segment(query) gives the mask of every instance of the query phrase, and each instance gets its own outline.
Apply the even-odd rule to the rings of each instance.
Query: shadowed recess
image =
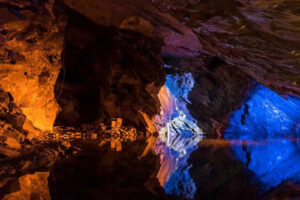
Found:
[[[296,97],[288,96],[284,98],[262,85],[258,84],[253,91],[248,101],[238,110],[232,114],[229,125],[225,133],[225,138],[230,139],[241,140],[233,145],[231,145],[237,159],[244,163],[249,169],[254,172],[263,185],[263,188],[267,190],[280,184],[282,181],[289,180],[296,182],[300,182],[300,146],[298,137],[300,134],[300,98]]]

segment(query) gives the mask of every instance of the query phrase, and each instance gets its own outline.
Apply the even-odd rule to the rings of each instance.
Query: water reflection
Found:
[[[190,73],[182,74],[167,75],[165,86],[160,90],[159,97],[161,104],[161,113],[154,121],[160,133],[160,137],[155,146],[155,151],[161,156],[161,166],[157,176],[162,186],[164,186],[166,193],[188,198],[192,198],[196,190],[194,183],[190,176],[188,171],[191,166],[188,165],[187,160],[192,152],[196,149],[199,142],[203,137],[203,131],[197,126],[196,121],[190,114],[185,104],[189,103],[187,96],[194,84],[194,79]]]
[[[249,169],[255,173],[257,177],[262,183],[264,189],[269,189],[278,185],[285,180],[300,181],[300,147],[298,138],[300,134],[300,99],[295,97],[290,96],[283,98],[271,90],[263,86],[258,84],[247,102],[238,110],[232,114],[229,125],[225,133],[225,138],[229,139],[236,158],[245,164]],[[236,142],[232,143],[233,139]]]

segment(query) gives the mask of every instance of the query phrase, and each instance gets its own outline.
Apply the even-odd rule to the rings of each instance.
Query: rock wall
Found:
[[[142,34],[127,30],[122,30],[93,23],[81,16],[73,12],[69,12],[69,18],[66,33],[65,66],[57,84],[57,98],[63,109],[58,117],[58,121],[75,125],[82,123],[88,123],[100,118],[102,119],[114,117],[120,117],[135,124],[139,124],[141,119],[137,111],[141,110],[151,116],[159,112],[159,103],[157,95],[165,80],[162,61],[160,57],[161,46],[162,44],[161,40],[150,38]]]
[[[55,20],[50,18],[47,12],[36,13],[30,9],[19,9],[15,7],[0,7],[2,17],[0,24],[0,75],[0,85],[3,90],[11,94],[15,103],[22,111],[26,117],[35,128],[45,131],[52,131],[54,121],[59,110],[59,106],[54,97],[54,86],[61,67],[61,54],[63,47],[63,33],[65,24],[63,19],[59,17]]]
[[[48,182],[49,172],[35,172],[37,173],[25,175],[18,178],[17,184],[19,188],[14,192],[6,195],[1,199],[6,200],[29,200],[36,199],[51,200],[50,192],[49,191]]]
[[[208,135],[215,134],[221,135],[222,130],[226,127],[230,113],[241,105],[244,98],[253,81],[259,82],[272,89],[282,95],[290,94],[299,95],[299,51],[299,23],[296,22],[300,15],[295,12],[299,6],[298,2],[287,0],[276,1],[258,0],[249,1],[237,0],[224,1],[220,0],[213,1],[209,0],[200,1],[162,0],[151,1],[162,11],[167,12],[179,21],[192,29],[197,36],[206,52],[193,59],[180,59],[169,56],[164,58],[166,63],[183,72],[194,72],[195,86],[188,97],[192,103],[188,106],[193,116],[199,121],[199,125]]]
[[[90,20],[101,25],[136,31],[153,38],[161,38],[164,42],[162,49],[162,54],[183,57],[195,57],[204,51],[196,35],[187,27],[179,22],[168,14],[161,12],[152,5],[151,1],[145,0],[119,0],[115,1],[105,0],[62,0],[63,3],[70,8],[86,17]]]
[[[2,90],[0,90],[0,128],[0,136],[1,140],[0,144],[8,147],[12,149],[18,149],[22,148],[20,143],[24,141],[25,139],[26,134],[23,130],[23,125],[26,119],[25,115],[22,112],[15,104],[13,101],[12,97],[9,93],[5,92]],[[2,155],[9,156],[17,152],[12,151],[5,151],[2,147],[0,151]]]

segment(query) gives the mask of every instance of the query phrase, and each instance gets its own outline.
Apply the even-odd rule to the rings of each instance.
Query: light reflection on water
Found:
[[[300,148],[299,144],[300,126],[300,99],[296,97],[291,97],[283,98],[271,90],[261,85],[257,84],[250,97],[246,103],[238,110],[233,113],[230,119],[229,125],[224,134],[225,140],[219,140],[207,139],[202,141],[201,145],[231,145],[235,158],[245,164],[249,170],[253,171],[262,184],[262,188],[267,190],[278,185],[285,180],[300,181]],[[190,73],[178,74],[168,75],[165,85],[161,90],[159,97],[162,107],[161,114],[154,119],[154,121],[159,131],[160,136],[154,148],[155,152],[161,156],[161,166],[157,177],[167,193],[188,198],[193,198],[196,188],[193,181],[190,176],[188,171],[191,166],[187,162],[191,153],[197,149],[197,145],[203,138],[203,131],[197,126],[197,122],[190,114],[186,107],[189,102],[187,97],[194,84],[194,79]]]
[[[235,143],[230,142],[236,158],[246,165],[249,170],[253,171],[262,183],[264,189],[269,189],[278,185],[285,180],[291,180],[296,182],[300,182],[300,147],[299,143],[300,127],[300,99],[295,97],[288,96],[287,98],[283,98],[271,90],[261,85],[257,85],[248,101],[238,110],[232,114],[229,125],[223,136],[230,141],[235,141]]]
[[[167,75],[165,86],[160,90],[159,97],[161,104],[161,114],[156,117],[154,121],[159,131],[160,136],[154,148],[155,152],[161,155],[161,166],[157,176],[162,186],[164,186],[166,193],[179,196],[183,196],[187,198],[192,198],[196,191],[194,183],[188,171],[191,166],[188,165],[187,161],[191,153],[196,150],[199,142],[203,137],[203,132],[197,125],[195,119],[190,115],[186,105],[189,102],[187,97],[194,84],[194,79],[190,73],[179,75],[180,74]]]

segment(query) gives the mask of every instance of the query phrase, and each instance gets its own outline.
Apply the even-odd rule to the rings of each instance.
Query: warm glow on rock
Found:
[[[150,133],[154,133],[156,132],[156,128],[151,120],[147,114],[141,111],[140,112],[140,113],[144,119],[147,125],[147,129]]]
[[[21,34],[24,39],[12,39],[4,44],[5,49],[4,55],[6,55],[7,62],[1,65],[0,87],[5,91],[11,94],[17,106],[18,105],[29,121],[31,121],[33,126],[44,131],[52,131],[54,121],[59,110],[59,106],[56,101],[54,95],[54,86],[61,67],[60,58],[63,46],[63,34],[58,33],[58,25],[50,22],[43,19],[31,16],[27,16],[29,20],[18,22],[11,22],[4,25],[4,29],[9,32],[14,32],[15,35]],[[38,32],[30,22],[35,23],[37,27],[43,24],[43,31],[45,31],[38,36]],[[26,32],[27,29],[33,29],[33,31]],[[29,41],[36,41],[34,42],[27,42]]]
[[[168,90],[166,86],[164,85],[159,92],[158,97],[161,104],[161,112],[160,114],[162,115],[167,114],[171,112],[174,105],[174,103],[173,99],[170,95]]]
[[[20,191],[15,192],[4,196],[3,200],[23,200],[36,199],[51,200],[51,198],[48,185],[48,178],[50,173],[48,172],[35,172],[37,173],[25,175],[18,178],[18,182],[20,186]]]

